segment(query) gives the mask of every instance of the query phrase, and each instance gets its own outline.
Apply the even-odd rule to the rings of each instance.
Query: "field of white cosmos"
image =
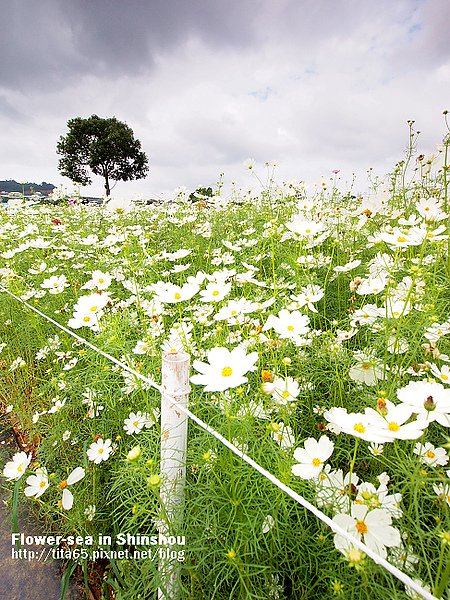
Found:
[[[16,196],[0,208],[0,346],[1,410],[15,429],[22,448],[2,461],[2,485],[11,489],[13,510],[26,501],[50,530],[65,536],[92,536],[94,548],[99,535],[156,534],[165,516],[160,491],[165,475],[160,469],[160,394],[132,371],[160,383],[162,352],[187,352],[191,358],[189,410],[287,486],[322,511],[337,525],[410,578],[431,597],[447,598],[450,573],[450,313],[447,143],[436,163],[423,157],[410,168],[402,161],[382,183],[376,183],[363,195],[341,190],[336,177],[314,188],[297,181],[278,184],[271,175],[257,192],[194,198],[181,189],[171,201],[123,208],[85,206],[60,194],[57,203],[37,204]],[[298,503],[194,422],[189,421],[183,518],[174,534],[186,537],[177,568],[180,597],[184,599],[401,599],[423,597]],[[130,600],[154,598],[160,582],[157,560],[112,559],[104,564],[103,597]],[[36,312],[33,308],[90,342],[91,348]],[[88,557],[77,561],[86,572],[90,569]],[[117,359],[115,364],[95,348]]]

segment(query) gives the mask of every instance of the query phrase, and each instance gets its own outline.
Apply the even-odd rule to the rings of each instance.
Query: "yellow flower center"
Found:
[[[442,380],[447,381],[449,380],[449,377],[446,375],[442,373],[441,374],[440,376]]]
[[[212,296],[217,296],[219,295],[219,291],[218,290],[214,290],[212,293]]]
[[[360,533],[362,535],[366,534],[368,532],[368,528],[364,521],[358,520],[356,522],[356,528],[359,534]]]
[[[361,365],[362,369],[366,370],[370,369],[372,365],[369,363],[364,363]]]
[[[40,482],[39,487],[42,488],[46,487],[46,483],[44,480]]]
[[[436,455],[432,450],[428,450],[425,454],[429,459],[433,459],[437,456]]]
[[[83,317],[83,321],[86,322],[88,322],[92,319],[88,316],[84,316],[86,317]]]
[[[104,452],[104,448],[101,447],[97,449],[98,453],[98,454],[102,454]]]
[[[287,327],[288,332],[289,331],[294,331],[294,326],[290,325]]]
[[[406,242],[406,238],[402,236],[399,236],[397,239],[397,241],[401,243]]]
[[[66,489],[64,488],[68,487],[68,483],[67,480],[65,480],[61,482],[60,483],[59,485],[60,489]]]
[[[177,291],[174,295],[175,300],[176,299],[180,299],[181,297],[181,296]]]
[[[282,397],[285,399],[289,398],[291,394],[290,393],[288,390],[286,390],[282,392]]]
[[[388,427],[389,430],[392,431],[396,432],[397,431],[401,428],[400,427],[396,422],[389,422]]]
[[[322,463],[322,461],[318,458],[313,458],[312,463],[313,466],[316,467],[320,466]]]
[[[356,423],[353,428],[356,432],[360,433],[364,433],[366,430],[365,426],[361,423]]]
[[[231,376],[233,371],[231,367],[224,367],[222,370],[222,376],[225,377]]]
[[[90,309],[91,312],[96,312],[96,311],[98,307],[96,306],[92,306]]]

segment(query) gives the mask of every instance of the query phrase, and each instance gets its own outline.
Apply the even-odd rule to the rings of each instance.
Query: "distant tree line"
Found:
[[[40,184],[30,182],[22,183],[17,182],[14,180],[0,180],[0,192],[20,192],[29,195],[38,192],[47,195],[53,191],[57,187],[50,183],[44,182]]]

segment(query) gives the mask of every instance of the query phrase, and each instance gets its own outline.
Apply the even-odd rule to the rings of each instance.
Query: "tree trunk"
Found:
[[[105,186],[106,196],[109,197],[110,195],[110,188],[108,174],[106,170],[104,173],[105,182]]]

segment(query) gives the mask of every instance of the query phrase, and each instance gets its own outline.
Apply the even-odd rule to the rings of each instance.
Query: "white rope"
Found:
[[[219,441],[263,476],[294,500],[316,516],[320,520],[326,524],[336,533],[342,536],[354,546],[362,551],[376,563],[383,567],[398,579],[406,586],[410,588],[427,600],[439,600],[406,574],[383,558],[365,544],[342,528],[324,513],[257,463],[250,457],[186,408],[173,399],[173,405]],[[7,293],[14,298],[66,333],[138,378],[163,393],[162,387],[140,373],[129,367],[109,354],[104,352],[80,336],[60,324],[0,285],[0,289]]]

